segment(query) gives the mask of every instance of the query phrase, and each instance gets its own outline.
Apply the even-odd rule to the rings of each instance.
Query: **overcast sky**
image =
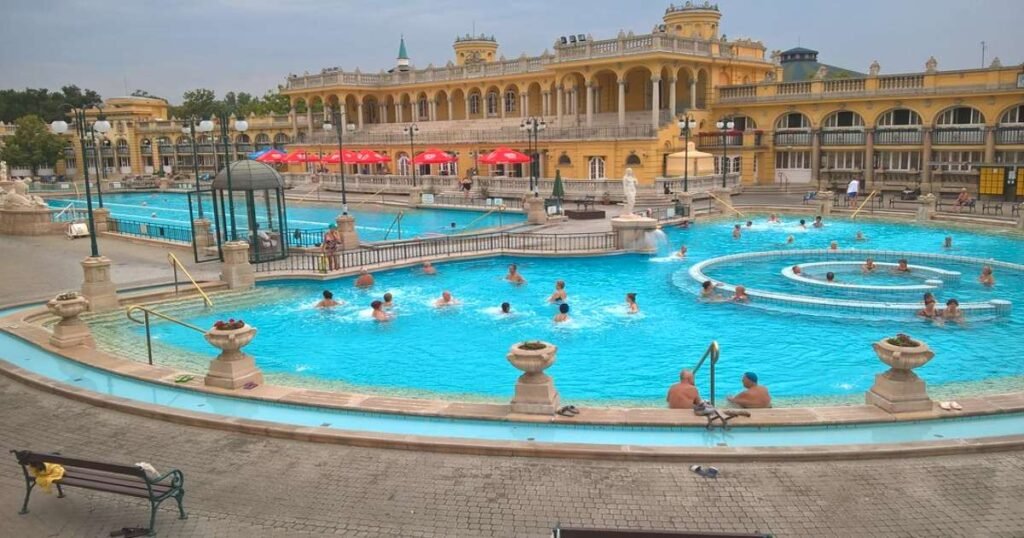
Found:
[[[68,83],[97,90],[106,98],[141,89],[179,103],[183,91],[203,86],[221,93],[232,90],[261,94],[283,82],[289,73],[317,72],[328,65],[371,72],[393,67],[400,35],[404,34],[414,66],[443,65],[452,58],[453,37],[473,31],[496,35],[504,56],[538,55],[560,35],[589,32],[596,39],[614,37],[620,28],[646,34],[660,21],[668,2],[645,0],[517,0],[509,2],[438,0],[363,1],[331,0],[1,0],[0,5],[0,88],[46,87],[53,89]],[[769,50],[803,46],[820,50],[820,61],[864,72],[875,58],[886,73],[922,70],[927,57],[935,55],[941,69],[972,68],[981,66],[981,40],[987,43],[986,63],[998,55],[1006,66],[1024,61],[1024,0],[722,0],[722,30],[729,38],[746,37],[762,40]]]

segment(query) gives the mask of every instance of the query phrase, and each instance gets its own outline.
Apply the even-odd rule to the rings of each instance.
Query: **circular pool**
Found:
[[[723,350],[718,367],[719,394],[737,392],[742,371],[756,371],[779,405],[863,402],[863,393],[884,368],[871,350],[871,342],[901,331],[928,342],[937,356],[918,372],[936,396],[1014,389],[1024,371],[1021,341],[1024,275],[1008,266],[995,266],[996,285],[990,289],[977,283],[977,264],[954,260],[959,257],[1024,264],[1021,240],[1014,235],[876,222],[828,221],[823,229],[803,229],[793,224],[767,225],[759,218],[738,240],[731,237],[731,220],[703,221],[689,229],[667,229],[668,243],[657,256],[621,255],[584,258],[496,258],[440,264],[437,276],[425,276],[410,268],[377,273],[377,285],[369,291],[356,290],[350,277],[327,282],[263,281],[254,292],[222,294],[210,312],[190,302],[158,307],[203,327],[229,317],[245,319],[260,330],[249,348],[271,383],[343,388],[357,391],[457,399],[507,401],[518,373],[504,358],[511,342],[539,338],[559,345],[558,362],[549,370],[565,402],[607,405],[663,405],[665,392],[683,367],[692,367],[713,339]],[[824,250],[835,240],[842,251],[851,247],[874,252],[881,262],[887,250],[944,256],[920,265],[963,275],[934,290],[941,304],[954,297],[964,304],[1005,300],[1014,306],[1000,315],[969,311],[966,323],[940,325],[917,318],[910,312],[839,311],[798,306],[701,302],[697,298],[698,285],[687,273],[697,263],[732,254],[792,250],[796,255],[723,264],[707,270],[710,278],[772,293],[798,293],[824,299],[851,300],[848,290],[809,285],[784,278],[779,271],[794,264],[814,262],[798,252]],[[172,324],[154,326],[157,362],[204,371],[212,352],[200,336]],[[144,358],[144,332],[115,313],[92,320],[100,349]],[[368,304],[388,290],[396,296],[395,321],[375,324],[369,317]],[[571,322],[553,324],[556,307],[546,301],[558,279],[566,280]],[[324,311],[313,307],[323,289],[331,289],[345,305]],[[502,279],[508,263],[515,262],[529,283],[515,287]],[[447,289],[463,304],[439,310],[432,302]],[[855,299],[886,303],[885,290],[857,290]],[[635,291],[642,312],[626,314],[624,294]],[[690,248],[685,260],[669,255],[682,243]],[[899,285],[899,276],[886,274],[877,281],[885,285]],[[497,305],[510,301],[513,315],[502,316]],[[698,374],[698,385],[707,392],[707,370]],[[955,248],[943,249],[943,237],[953,235]],[[854,243],[856,231],[862,231],[868,241]],[[902,293],[899,302],[920,300]],[[908,277],[906,284],[920,284],[922,280]]]

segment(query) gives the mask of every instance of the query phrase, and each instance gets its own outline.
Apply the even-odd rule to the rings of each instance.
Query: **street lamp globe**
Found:
[[[188,127],[182,127],[181,130],[182,134],[186,135],[190,134],[190,128]]]
[[[324,122],[322,126],[322,130],[329,131],[333,129],[333,124],[329,122]]]
[[[248,122],[244,120],[236,120],[234,124],[234,129],[240,132],[244,132],[248,130]]]
[[[56,120],[50,123],[50,127],[51,131],[56,134],[62,134],[67,132],[69,126],[67,122],[62,120]]]
[[[354,132],[356,128],[356,125],[352,123],[348,123],[346,127],[349,132]]]
[[[195,129],[199,132],[211,132],[214,128],[214,123],[210,120],[201,120]]]
[[[93,127],[95,131],[101,134],[105,134],[111,130],[111,125],[109,121],[105,120],[98,120],[94,123]]]

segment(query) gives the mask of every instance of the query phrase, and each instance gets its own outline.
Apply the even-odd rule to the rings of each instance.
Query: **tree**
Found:
[[[151,94],[147,91],[142,89],[135,89],[130,95],[133,97],[141,97],[163,99],[159,97]]]
[[[66,118],[66,112],[61,106],[66,103],[79,107],[89,107],[97,105],[102,102],[101,96],[93,90],[83,90],[75,85],[68,85],[63,87],[61,91],[52,92],[43,88],[37,89],[27,88],[23,90],[10,89],[6,90],[0,90],[0,121],[13,122],[26,115],[36,115],[45,121],[49,121]]]
[[[263,97],[263,101],[266,107],[265,113],[270,114],[286,114],[290,111],[291,105],[288,96],[280,94],[280,86],[277,91],[273,90],[268,90]]]
[[[13,135],[5,140],[5,145],[0,151],[0,160],[7,161],[11,166],[31,168],[33,176],[37,171],[41,165],[54,165],[61,158],[65,144],[61,137],[50,132],[46,123],[37,115],[27,115],[15,121],[16,129]]]
[[[102,104],[102,98],[98,93],[92,90],[83,90],[75,85],[68,85],[61,88],[63,95],[64,101],[77,108],[90,108]]]
[[[181,118],[189,118],[194,116],[205,119],[215,115],[221,111],[224,107],[224,103],[216,100],[215,94],[212,90],[202,88],[188,91],[183,94],[183,101],[182,105],[178,107],[174,107],[174,116]]]

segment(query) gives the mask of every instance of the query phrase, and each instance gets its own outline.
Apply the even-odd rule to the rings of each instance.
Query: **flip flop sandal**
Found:
[[[576,416],[568,409],[568,406],[566,406],[561,408],[556,411],[556,415],[557,414],[561,416],[570,417]]]
[[[568,405],[570,406],[566,406],[566,410],[574,415],[578,415],[580,412],[578,408],[577,408],[573,405]]]
[[[186,383],[194,379],[194,376],[185,374],[176,377],[174,380],[175,383]]]
[[[951,402],[945,401],[939,403],[939,407],[943,410],[948,411],[952,410]]]
[[[249,382],[242,386],[243,389],[250,390],[255,388],[259,385],[253,382]]]
[[[958,411],[962,411],[963,409],[962,405],[957,402],[954,401],[949,403],[951,408],[954,410]]]

